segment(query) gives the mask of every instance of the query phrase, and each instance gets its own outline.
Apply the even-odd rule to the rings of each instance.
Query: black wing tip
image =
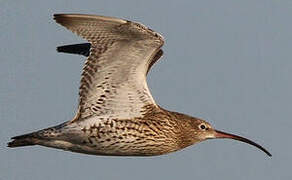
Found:
[[[60,17],[64,15],[62,14],[53,14],[53,19],[56,20]]]
[[[53,18],[56,20],[60,18],[66,18],[70,17],[73,18],[71,17],[75,18],[73,17],[77,18],[76,17],[80,18],[85,17],[94,17],[98,15],[89,14],[85,14],[73,13],[55,13],[57,14],[53,14]]]
[[[84,55],[82,56],[88,57],[90,52],[91,44],[89,43],[80,43],[82,44],[77,44],[67,45],[59,46],[56,48],[57,52],[73,54]]]
[[[67,14],[57,13],[55,14],[53,14],[53,18],[55,19],[66,15]]]
[[[53,18],[57,23],[62,24],[67,22],[68,24],[67,20],[68,22],[68,15],[71,15],[69,14],[53,14]]]
[[[58,46],[56,49],[57,52],[63,52],[62,49],[63,46]]]
[[[68,46],[66,45],[62,46],[58,46],[56,49],[57,52],[62,53],[68,53]]]
[[[53,18],[57,23],[61,24],[62,22],[61,18],[62,19],[63,14],[55,14],[54,13]]]

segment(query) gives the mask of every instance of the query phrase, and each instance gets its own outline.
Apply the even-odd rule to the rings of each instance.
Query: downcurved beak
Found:
[[[264,148],[260,145],[246,138],[239,136],[227,133],[221,131],[215,130],[216,134],[215,132],[215,138],[227,138],[236,140],[244,142],[254,146],[258,148],[264,152],[269,156],[271,157],[272,156],[270,152],[269,152]]]

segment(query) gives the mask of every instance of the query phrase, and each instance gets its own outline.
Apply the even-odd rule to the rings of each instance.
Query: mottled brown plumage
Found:
[[[75,117],[71,120],[60,125],[23,135],[14,137],[12,142],[8,143],[8,147],[15,147],[33,145],[39,145],[61,149],[75,152],[98,155],[131,156],[151,156],[164,154],[179,150],[207,139],[218,138],[230,138],[248,143],[257,147],[270,156],[272,155],[259,145],[245,138],[215,130],[209,123],[201,119],[175,112],[171,112],[162,108],[156,104],[147,86],[146,76],[153,65],[163,54],[161,48],[164,42],[162,36],[141,24],[116,18],[90,15],[70,14],[54,14],[55,21],[85,39],[90,43],[62,46],[57,48],[58,52],[80,54],[87,57],[82,74],[79,92],[79,106]]]

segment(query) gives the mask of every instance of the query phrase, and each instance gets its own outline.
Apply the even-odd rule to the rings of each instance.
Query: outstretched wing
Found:
[[[143,116],[148,107],[158,107],[153,99],[146,82],[146,75],[149,69],[153,64],[163,54],[160,49],[164,42],[163,37],[144,26],[140,24],[116,18],[90,15],[72,14],[55,14],[54,18],[56,22],[64,26],[73,32],[82,37],[91,43],[90,53],[86,61],[83,69],[79,94],[80,95],[79,110],[75,120],[84,119],[93,116],[101,116],[114,118],[125,119]]]

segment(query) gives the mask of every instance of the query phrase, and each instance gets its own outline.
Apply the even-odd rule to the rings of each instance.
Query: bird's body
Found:
[[[50,128],[38,131],[28,135],[24,135],[37,144],[71,151],[89,154],[100,155],[138,156],[160,155],[181,149],[187,146],[194,144],[199,139],[195,139],[188,137],[191,134],[195,135],[195,132],[188,126],[195,126],[193,119],[198,120],[195,122],[201,122],[201,120],[182,114],[168,111],[160,108],[153,107],[153,109],[148,107],[143,118],[126,119],[108,118],[94,117],[86,119],[87,120],[69,122]]]
[[[179,150],[207,139],[216,138],[231,138],[249,143],[256,146],[270,155],[265,149],[247,139],[218,131],[212,128],[210,124],[203,120],[179,113],[166,110],[156,104],[147,86],[146,76],[151,67],[163,54],[161,48],[164,42],[162,36],[141,24],[136,23],[116,18],[100,16],[73,14],[59,14],[54,16],[56,22],[60,24],[89,41],[89,43],[58,47],[58,51],[88,56],[83,69],[79,94],[79,106],[75,117],[71,120],[60,125],[20,136],[13,137],[13,141],[8,144],[9,147],[15,147],[31,145],[39,145],[67,150],[75,152],[98,155],[141,156],[160,155]]]

